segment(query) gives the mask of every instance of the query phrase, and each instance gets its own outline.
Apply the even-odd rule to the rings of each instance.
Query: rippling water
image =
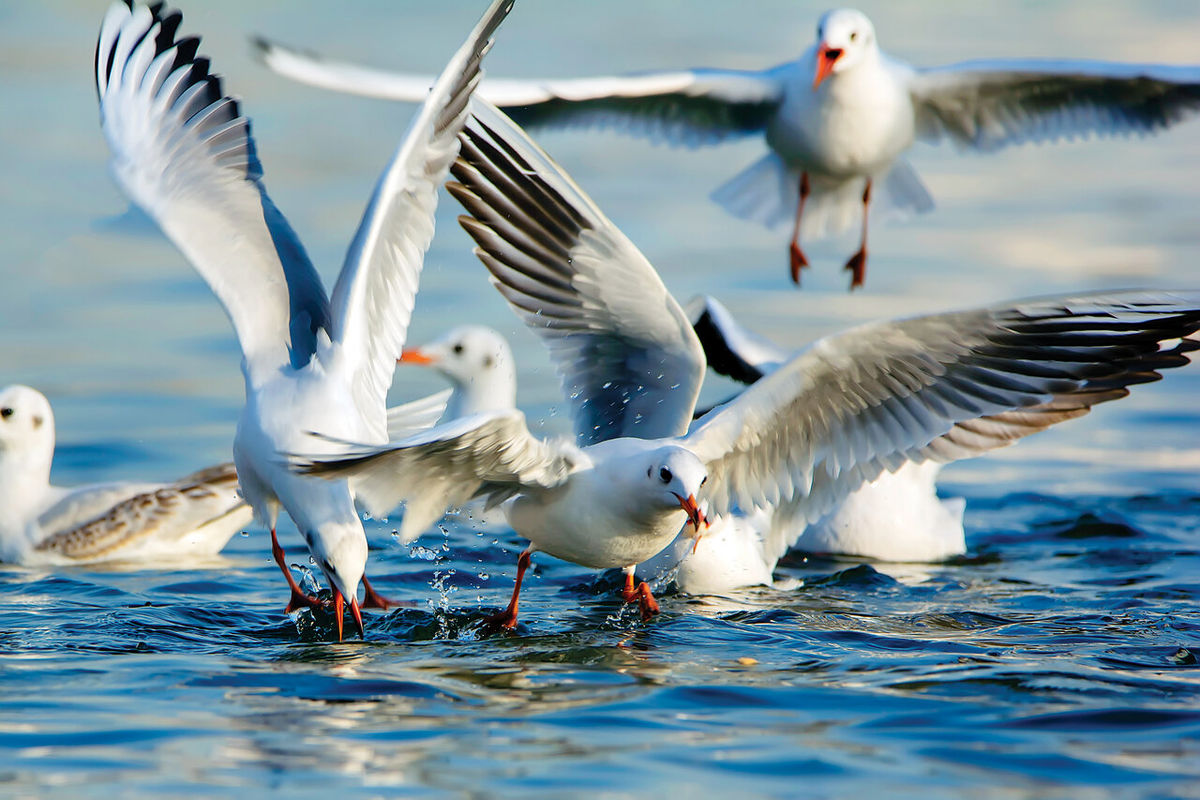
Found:
[[[779,568],[780,586],[716,598],[664,597],[662,616],[645,624],[615,599],[619,580],[538,555],[523,597],[522,624],[513,635],[484,635],[477,620],[506,602],[519,541],[456,518],[409,550],[373,521],[370,572],[381,590],[413,606],[368,617],[368,641],[332,644],[328,615],[283,615],[284,592],[261,529],[234,540],[221,560],[175,571],[0,570],[0,792],[7,795],[167,796],[235,790],[297,794],[690,794],[963,796],[1200,795],[1200,621],[1194,608],[1200,572],[1198,370],[1190,367],[1093,414],[998,454],[947,468],[943,490],[968,498],[968,556],[950,564],[902,567],[790,556]],[[705,195],[760,152],[753,142],[705,152],[678,152],[608,135],[546,134],[545,145],[647,253],[679,296],[711,291],[787,345],[866,319],[1047,292],[1134,285],[1197,286],[1197,122],[1152,139],[1018,149],[985,158],[919,148],[913,158],[941,207],[917,221],[875,228],[867,291],[848,297],[837,267],[853,247],[843,240],[818,247],[804,293],[786,288],[783,237],[722,216]],[[233,334],[208,290],[156,232],[132,215],[107,177],[89,67],[103,2],[0,5],[1,170],[0,383],[29,382],[48,394],[58,415],[57,482],[172,477],[227,458],[242,391]],[[482,4],[220,2],[187,4],[184,30],[205,34],[205,48],[253,118],[270,189],[330,280],[377,174],[412,110],[295,87],[268,74],[250,59],[245,36],[256,32],[385,65],[438,69]],[[784,0],[755,4],[620,1],[587,5],[520,0],[488,62],[496,75],[588,74],[703,62],[751,68],[788,59],[808,42],[820,5]],[[1050,3],[976,7],[954,16],[940,3],[868,6],[885,48],[923,64],[1008,54],[1179,61],[1194,59],[1200,9],[1188,3]],[[470,316],[514,337],[524,406],[544,429],[564,428],[547,358],[483,279],[445,201],[413,322],[414,341]],[[441,387],[430,375],[402,370],[392,396],[398,400]]]

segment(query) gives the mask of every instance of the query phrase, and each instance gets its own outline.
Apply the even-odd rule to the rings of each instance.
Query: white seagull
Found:
[[[499,621],[515,625],[520,580],[534,549],[592,568],[624,567],[631,597],[634,565],[660,551],[688,521],[699,534],[706,508],[717,517],[791,503],[800,523],[816,521],[863,483],[909,462],[952,460],[990,450],[1128,393],[1127,386],[1159,378],[1158,370],[1185,364],[1197,343],[1180,339],[1200,327],[1200,292],[1131,292],[1052,298],[866,325],[818,341],[732,399],[690,425],[706,361],[690,322],[647,260],[552,160],[502,113],[478,99],[448,188],[471,214],[461,219],[496,286],[523,320],[544,339],[561,374],[578,442],[542,442],[531,435],[519,410],[476,414],[389,445],[349,445],[343,456],[320,454],[297,460],[305,473],[350,480],[363,503],[381,513],[407,500],[401,535],[416,536],[446,508],[482,494],[493,504],[507,499],[510,525],[532,543],[521,555],[512,602]],[[644,582],[636,591],[646,615],[656,608]]]
[[[510,344],[498,331],[482,325],[462,325],[452,329],[437,339],[420,346],[405,347],[398,362],[430,367],[448,379],[453,384],[437,423],[473,414],[514,409],[516,402],[516,370]]]
[[[861,244],[845,266],[852,274],[851,287],[860,286],[865,278],[868,206],[873,198],[885,211],[924,212],[934,207],[929,193],[902,155],[915,141],[936,142],[947,139],[962,147],[988,152],[1012,144],[1086,136],[1153,132],[1179,121],[1200,106],[1200,68],[1074,60],[976,60],[934,68],[915,67],[881,52],[872,22],[860,10],[840,9],[826,12],[817,23],[816,40],[798,59],[761,71],[694,69],[563,80],[485,80],[479,95],[502,107],[521,125],[605,126],[690,147],[714,144],[738,137],[764,135],[770,153],[715,191],[713,198],[734,215],[771,226],[793,221],[789,260],[793,282],[808,262],[799,244],[802,225],[805,237],[846,229],[861,209]],[[432,80],[428,76],[390,72],[331,61],[258,38],[258,51],[269,68],[290,78],[327,89],[410,102],[422,100]]]
[[[252,513],[237,493],[237,476],[232,463],[211,467],[171,483],[114,482],[62,488],[49,483],[55,444],[55,425],[51,407],[44,395],[29,386],[11,385],[0,391],[0,561],[25,565],[73,565],[117,561],[154,566],[215,554],[251,521]]]
[[[363,576],[368,544],[347,482],[324,482],[296,475],[285,467],[281,454],[315,447],[310,432],[382,444],[387,441],[386,394],[407,330],[425,250],[432,239],[437,190],[458,150],[457,137],[492,34],[511,8],[512,0],[495,0],[442,73],[376,187],[330,297],[294,232],[266,193],[249,122],[197,52],[198,38],[175,38],[182,15],[161,6],[113,4],[103,20],[96,53],[96,77],[103,130],[112,151],[111,170],[120,188],[153,219],[208,283],[229,314],[242,349],[246,399],[233,444],[242,493],[258,518],[271,528],[273,552],[293,591],[290,608],[319,602],[302,594],[291,575],[274,534],[279,510],[286,509],[332,587],[339,640],[342,634],[342,606],[347,600],[361,634],[362,625],[356,593],[361,579],[369,594],[363,604],[377,599]]]

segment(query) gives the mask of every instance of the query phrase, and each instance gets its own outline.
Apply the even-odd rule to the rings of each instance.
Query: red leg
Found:
[[[383,610],[399,606],[400,603],[385,598],[377,593],[364,575],[361,582],[364,588],[364,599],[360,608],[369,608]]]
[[[291,590],[291,596],[284,613],[290,613],[302,607],[319,608],[327,605],[320,600],[304,593],[294,579],[286,563],[285,554],[277,540],[276,531],[272,527],[271,531],[272,549],[273,557],[283,573]]]
[[[789,252],[790,260],[791,279],[796,286],[800,284],[801,269],[810,265],[799,245],[802,213],[807,199],[810,193],[810,186],[807,172],[802,172],[799,187],[799,200]]]
[[[509,629],[516,627],[518,609],[519,593],[522,585],[523,577],[531,562],[532,548],[528,548],[520,554],[514,588],[510,601],[505,611],[489,616],[485,622]]]
[[[627,603],[637,599],[641,611],[642,619],[647,620],[659,613],[660,609],[658,604],[654,598],[647,583],[643,581],[635,588],[635,581],[633,569],[631,568],[626,571],[626,580],[623,589],[623,598]]]
[[[852,272],[851,290],[864,286],[867,252],[868,212],[872,183],[868,177],[862,198],[863,206],[863,215],[860,248],[846,263],[845,269]]]

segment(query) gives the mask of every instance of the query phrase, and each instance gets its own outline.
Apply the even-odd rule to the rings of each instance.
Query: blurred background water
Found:
[[[950,564],[902,568],[790,556],[779,572],[802,588],[753,590],[722,598],[665,597],[663,615],[644,625],[614,599],[618,580],[538,555],[515,635],[482,638],[474,621],[506,600],[519,542],[505,529],[477,532],[473,519],[451,519],[412,549],[396,544],[386,523],[370,522],[376,585],[417,607],[369,617],[367,643],[329,644],[331,619],[282,615],[285,596],[261,529],[234,539],[221,561],[169,573],[105,570],[0,570],[0,791],[13,796],[149,796],[271,790],[296,794],[644,794],[664,790],[723,795],[844,795],[868,792],[932,796],[1200,796],[1197,474],[1200,469],[1200,371],[1187,367],[1115,404],[1002,452],[945,469],[943,491],[966,497],[969,556]],[[933,214],[873,229],[867,289],[849,296],[841,269],[853,239],[813,244],[803,292],[786,283],[785,234],[728,218],[707,193],[762,153],[759,141],[681,152],[612,134],[542,133],[538,138],[653,261],[678,298],[712,292],[764,333],[790,346],[865,320],[1055,292],[1130,286],[1197,286],[1199,122],[1150,138],[1019,148],[984,157],[918,145],[911,157],[939,204]],[[215,298],[170,245],[128,206],[108,178],[90,68],[103,2],[0,3],[0,334],[0,383],[27,382],[50,396],[59,428],[56,482],[170,478],[227,459],[242,392],[236,342]],[[209,1],[184,6],[185,22],[252,118],[269,189],[331,282],[374,182],[414,109],[293,86],[254,63],[246,37],[258,33],[340,57],[420,71],[439,70],[484,3]],[[821,5],[793,0],[740,3],[627,0],[588,4],[519,0],[486,65],[495,76],[585,75],[705,64],[754,69],[793,58],[810,42]],[[1200,7],[1190,2],[866,3],[884,49],[919,64],[990,56],[1053,56],[1188,63],[1199,60]],[[489,323],[512,337],[520,370],[520,402],[541,429],[566,428],[556,379],[544,353],[486,282],[445,197],[409,339],[420,342],[463,320]],[[434,377],[407,367],[396,374],[396,401],[442,388]],[[705,396],[720,399],[731,387],[712,380]]]

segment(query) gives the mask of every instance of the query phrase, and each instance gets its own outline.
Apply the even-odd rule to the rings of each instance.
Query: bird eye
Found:
[[[453,352],[457,355],[461,355],[464,351],[464,347],[462,343],[456,343],[453,348]]]
[[[14,413],[14,409],[10,407],[5,407],[0,410],[0,415],[3,419],[7,419],[11,417]]]
[[[665,467],[660,469],[659,477],[664,484],[669,483],[672,479],[673,475],[669,469]]]
[[[707,482],[708,476],[705,476],[702,480],[700,484],[700,486],[704,486]]]
[[[852,42],[856,41],[858,35],[857,32],[851,32],[849,39]]]

